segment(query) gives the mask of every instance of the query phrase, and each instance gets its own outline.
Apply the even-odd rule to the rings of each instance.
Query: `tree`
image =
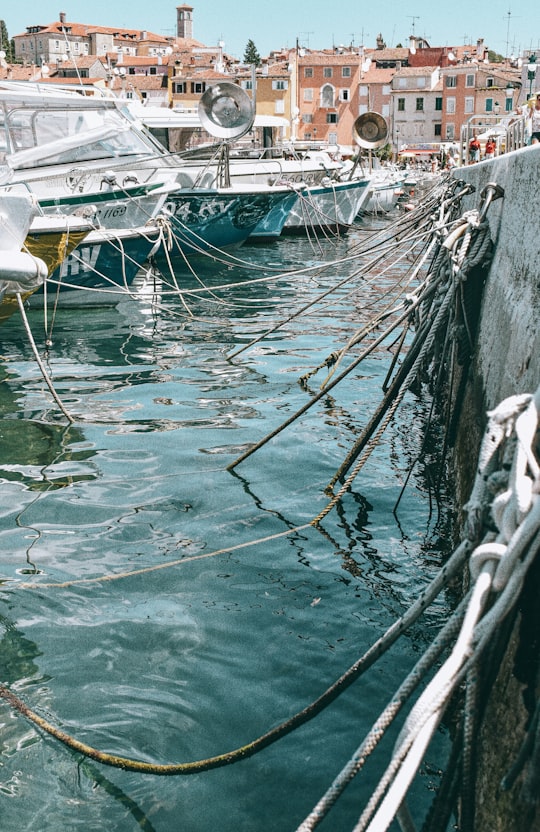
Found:
[[[6,62],[10,63],[14,60],[13,43],[9,38],[7,28],[4,20],[0,20],[0,50],[5,51],[5,58]]]
[[[261,59],[254,42],[252,39],[248,39],[244,53],[244,63],[253,65],[258,66],[261,64]]]

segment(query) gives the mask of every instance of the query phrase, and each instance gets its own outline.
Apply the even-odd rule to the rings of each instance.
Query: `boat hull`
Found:
[[[0,324],[11,317],[18,307],[20,298],[24,300],[37,290],[47,276],[47,264],[38,256],[22,250],[29,229],[37,211],[37,204],[24,186],[10,186],[0,188]]]
[[[100,230],[90,232],[83,241],[57,268],[31,301],[33,306],[40,296],[46,295],[48,301],[63,307],[72,306],[99,306],[113,304],[125,299],[138,272],[143,268],[161,240],[161,231],[156,225],[145,228],[132,229]]]
[[[298,199],[298,191],[291,189],[290,196],[274,206],[268,213],[256,226],[250,235],[250,240],[257,240],[262,241],[266,240],[277,239],[282,233],[285,224],[293,207],[296,203]]]
[[[399,181],[385,184],[374,185],[369,198],[364,206],[361,210],[362,213],[372,214],[381,213],[386,213],[392,210],[396,205],[399,199],[401,184]]]
[[[281,189],[266,188],[262,186],[236,186],[229,189],[201,189],[195,192],[179,191],[169,195],[164,206],[164,211],[171,223],[173,232],[173,246],[170,253],[171,257],[197,254],[218,255],[221,251],[241,246],[273,209],[279,209],[290,201],[290,192],[287,188]]]
[[[369,179],[359,179],[346,182],[338,182],[307,189],[299,195],[286,220],[283,229],[283,234],[300,234],[319,229],[334,231],[346,232],[354,222],[362,207],[369,197]]]

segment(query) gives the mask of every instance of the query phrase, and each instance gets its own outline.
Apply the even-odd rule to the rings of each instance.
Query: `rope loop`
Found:
[[[467,505],[469,534],[478,538],[482,528],[491,523],[491,532],[495,538],[476,547],[470,559],[470,575],[476,580],[486,560],[493,559],[497,563],[492,590],[500,592],[505,588],[513,571],[540,526],[540,466],[535,456],[536,439],[539,426],[540,387],[534,397],[528,394],[509,397],[488,413],[488,422],[481,448],[479,465],[471,499]]]
[[[481,572],[484,565],[487,561],[492,560],[497,564],[503,558],[506,553],[507,548],[504,544],[491,541],[479,545],[475,548],[470,557],[469,566],[471,577],[473,581],[477,580]]]

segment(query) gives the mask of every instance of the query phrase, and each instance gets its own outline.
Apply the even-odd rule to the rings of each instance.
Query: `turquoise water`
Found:
[[[104,308],[57,310],[47,362],[57,391],[75,421],[69,428],[50,400],[17,316],[1,329],[0,424],[0,576],[1,678],[34,710],[80,740],[106,752],[158,763],[188,762],[228,752],[251,741],[309,704],[354,662],[408,606],[436,571],[445,547],[422,470],[417,467],[396,514],[392,513],[410,463],[419,451],[426,405],[411,397],[347,495],[319,526],[282,534],[310,522],[327,504],[326,486],[379,399],[389,360],[382,348],[308,412],[232,471],[226,467],[249,446],[276,428],[318,391],[324,370],[300,385],[299,379],[345,343],[372,311],[391,278],[346,288],[233,359],[231,353],[340,280],[352,265],[245,286],[239,284],[266,269],[285,270],[348,254],[366,227],[334,245],[291,239],[241,249],[252,267],[199,267],[202,278],[213,286],[233,284],[209,297],[191,296],[185,303],[164,294],[157,308],[146,299]],[[0,814],[2,832],[77,830],[221,832],[295,830],[354,751],[446,612],[442,601],[388,655],[314,719],[249,759],[203,773],[167,778],[127,772],[89,762],[42,733],[0,700]],[[320,828],[336,832],[353,828],[396,739],[394,730],[374,760],[347,790]],[[420,812],[436,787],[445,739],[441,733],[424,766],[411,803]],[[39,346],[44,347],[42,314],[33,307],[28,317]],[[122,576],[113,581],[76,582],[111,575]],[[173,561],[172,567],[126,575]],[[183,276],[185,284],[196,290],[197,279]]]

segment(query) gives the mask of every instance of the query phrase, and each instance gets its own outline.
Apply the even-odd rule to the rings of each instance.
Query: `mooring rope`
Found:
[[[468,544],[464,543],[452,556],[404,614],[392,624],[384,634],[340,677],[319,697],[299,712],[255,740],[232,751],[197,761],[175,764],[154,764],[102,752],[78,740],[40,716],[7,687],[0,683],[0,697],[5,699],[14,708],[38,727],[72,749],[103,764],[128,770],[164,776],[185,775],[231,764],[253,755],[313,718],[332,702],[392,646],[394,642],[410,627],[460,571],[468,553]]]
[[[469,502],[469,511],[475,515],[474,522],[465,525],[466,542],[472,547],[480,532],[478,495],[486,501],[482,509],[491,508],[491,517],[498,532],[487,531],[481,544],[474,547],[469,558],[472,585],[459,635],[450,655],[419,698],[408,717],[397,741],[392,760],[355,827],[353,832],[384,832],[398,813],[430,740],[455,689],[464,679],[475,681],[471,673],[503,621],[516,606],[528,571],[538,554],[540,542],[540,483],[539,466],[535,454],[536,435],[540,427],[540,386],[534,396],[516,396],[506,400],[489,414],[489,421],[482,444],[477,475],[473,491],[475,499]],[[305,832],[314,828],[335,801],[335,789],[346,784],[362,759],[363,746],[351,760],[343,776],[332,787],[299,829]],[[504,476],[508,448],[513,449],[513,462],[505,483]],[[495,591],[500,593],[489,609],[488,602]],[[504,512],[496,501],[504,494]],[[402,828],[406,829],[408,821],[405,815]],[[470,737],[465,737],[464,744],[470,743]]]
[[[20,293],[16,293],[17,302],[30,345],[35,359],[44,380],[54,400],[70,424],[74,422],[73,418],[66,409],[55,390],[53,383],[38,352],[28,320],[22,299]]]
[[[352,361],[348,368],[320,391],[273,431],[251,446],[227,467],[230,471],[270,441],[309,409],[358,365],[377,346],[415,309],[419,302],[412,301],[409,309],[404,316],[397,318],[389,329],[358,357]],[[368,430],[363,433],[361,439],[356,442],[347,459],[342,465],[333,479],[332,484],[345,473],[370,437],[376,425],[372,421]],[[429,273],[425,293],[420,302],[424,303],[433,296],[433,285],[444,278],[444,268],[434,275]],[[441,250],[452,233],[452,247],[457,246],[460,237],[469,227],[470,221],[467,219],[460,222],[458,235],[454,232],[450,232],[441,246]],[[432,232],[439,240],[445,226],[441,229],[440,224],[436,224]],[[489,235],[487,225],[484,224],[477,232],[482,238]],[[459,276],[464,274],[462,258],[460,261]],[[427,331],[416,337],[425,339],[428,335]],[[448,276],[450,276],[450,263],[445,263]],[[428,342],[430,349],[433,344],[434,338],[430,338]],[[385,409],[388,407],[389,397],[387,393]],[[447,303],[449,304],[453,296],[449,295]],[[451,259],[453,253],[449,253],[446,257]],[[444,252],[440,257],[444,263]],[[428,318],[427,312],[421,317]],[[414,380],[411,375],[410,384]],[[416,291],[422,291],[423,286]],[[444,251],[448,251],[447,245]]]
[[[383,832],[398,812],[415,772],[452,692],[471,670],[502,620],[515,605],[528,570],[534,558],[540,535],[540,497],[539,468],[532,445],[538,426],[540,387],[535,396],[520,397],[518,402],[505,402],[490,415],[490,427],[482,446],[478,475],[468,509],[474,519],[466,525],[467,537],[409,610],[356,662],[316,700],[295,715],[256,739],[234,750],[202,760],[175,764],[155,764],[100,751],[78,740],[41,717],[5,686],[0,686],[0,696],[38,727],[72,749],[103,764],[139,772],[166,776],[188,774],[230,764],[254,754],[312,718],[331,702],[381,656],[423,612],[458,573],[469,555],[474,585],[461,610],[456,611],[398,693],[374,728],[369,747],[378,739],[390,716],[394,716],[436,660],[459,624],[461,628],[454,648],[413,708],[400,735],[393,759],[356,827],[356,831]],[[488,478],[500,473],[495,456],[516,427],[518,453],[493,514],[500,530],[496,540],[491,532],[478,547],[481,525],[478,518],[485,516],[485,501],[492,486]],[[444,320],[453,295],[449,290],[435,304],[435,292],[444,285],[440,274],[419,294],[403,313],[402,322],[414,311],[435,309],[435,319]],[[430,317],[422,315],[421,337],[410,361],[414,369],[434,342],[429,334]],[[467,252],[473,235],[468,221],[457,228],[448,250],[463,236]],[[461,279],[466,272],[463,248],[453,263],[453,277]],[[491,608],[484,612],[492,591],[499,591],[499,596]],[[410,822],[405,807],[402,814],[404,828]],[[357,767],[363,751],[351,763],[351,769]],[[497,438],[496,452],[491,439],[494,432]],[[266,539],[292,534],[289,529],[281,535],[273,535]],[[217,553],[205,553],[192,558],[207,557]],[[233,548],[253,545],[252,541]],[[142,573],[148,570],[142,569],[130,574]],[[48,586],[29,584],[34,588]],[[160,564],[165,569],[172,564]]]

